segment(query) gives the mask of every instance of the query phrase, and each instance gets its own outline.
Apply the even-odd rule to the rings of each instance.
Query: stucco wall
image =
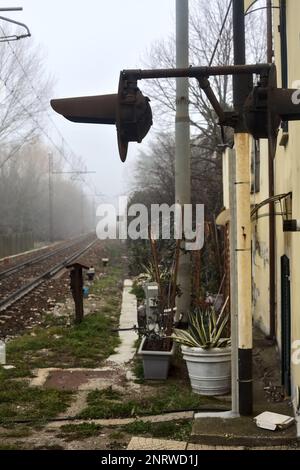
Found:
[[[253,309],[253,315],[255,323],[267,334],[269,333],[269,216],[269,206],[265,205],[257,214],[252,223],[252,287]],[[260,191],[252,195],[251,201],[253,206],[267,199],[269,194],[268,179],[268,145],[266,140],[261,140],[260,144],[261,148],[260,169]]]
[[[258,212],[259,218],[253,220],[252,265],[253,291],[253,314],[254,320],[267,335],[269,330],[269,206],[267,205]],[[300,339],[300,233],[283,233],[283,220],[281,215],[276,215],[276,334],[279,347],[281,347],[281,258],[284,254],[290,258],[291,270],[291,305],[292,327],[292,342]],[[300,219],[300,122],[289,123],[289,140],[286,148],[278,145],[275,161],[275,195],[292,192],[292,219]],[[300,0],[287,0],[288,67],[289,87],[292,87],[293,82],[300,79]],[[261,140],[260,177],[260,191],[252,196],[252,206],[267,199],[269,195],[268,184],[268,148],[266,140]],[[278,29],[280,23],[278,9],[273,9],[275,61],[278,74],[278,86],[281,86],[281,59],[280,36]],[[228,209],[228,163],[226,155],[223,162],[224,176],[224,205]],[[292,369],[292,379],[293,395],[296,396],[296,387],[300,387],[300,365],[293,364]],[[276,204],[276,212],[280,212],[281,206]],[[279,6],[279,0],[274,0],[274,6]],[[277,141],[279,142],[282,136],[281,130]]]
[[[292,327],[292,341],[300,339],[300,233],[283,233],[282,216],[276,216],[276,310],[277,318],[276,333],[279,346],[281,345],[281,256],[285,255],[290,258],[291,268],[291,305]],[[292,219],[300,219],[300,122],[289,123],[289,140],[286,147],[278,146],[275,161],[275,194],[292,192]],[[300,80],[300,0],[287,0],[287,30],[288,52],[288,77],[289,87],[292,87],[294,81]],[[268,328],[268,315],[266,315],[268,298],[266,284],[269,282],[267,272],[264,273],[260,259],[259,268],[254,267],[254,282],[259,285],[263,294],[254,309],[254,318],[263,320],[263,329]],[[275,58],[278,75],[278,85],[281,86],[281,56],[279,27],[280,21],[278,9],[274,9],[274,36]],[[267,161],[267,148],[265,148],[265,155],[262,151],[261,160],[262,169],[261,176],[263,184],[268,180],[268,167],[263,163]],[[292,365],[292,385],[300,387],[300,365]],[[259,240],[267,240],[267,228],[264,221],[259,223],[258,230]],[[274,6],[279,6],[279,0],[275,0]],[[282,131],[280,131],[278,141],[282,138]],[[264,199],[265,194],[261,194],[261,200]],[[277,212],[281,207],[277,206]]]

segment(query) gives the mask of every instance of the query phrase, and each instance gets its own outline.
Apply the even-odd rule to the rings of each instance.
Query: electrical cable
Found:
[[[213,51],[211,58],[209,62],[209,67],[212,66],[218,47],[220,43],[221,39],[225,26],[227,20],[232,6],[232,0],[230,0],[222,25],[219,33],[218,38]],[[223,145],[225,145],[225,132],[224,127],[225,126],[221,125],[221,137]]]
[[[219,33],[218,38],[213,51],[212,56],[209,62],[209,66],[213,66],[212,65],[214,59],[223,33],[227,19],[229,15],[232,5],[232,0],[230,0],[230,2],[227,9],[226,14],[223,21],[220,32]]]

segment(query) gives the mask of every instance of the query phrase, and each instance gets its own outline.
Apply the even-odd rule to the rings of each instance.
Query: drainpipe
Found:
[[[286,0],[280,0],[280,31],[281,53],[281,58],[282,84],[282,88],[288,88],[288,55],[287,34],[287,30],[286,7]],[[282,128],[284,133],[288,133],[289,127],[289,122],[282,122]]]
[[[281,49],[281,53],[282,75],[282,88],[288,88],[288,62],[287,35],[287,31],[286,8],[286,0],[280,0],[280,29]]]
[[[175,191],[176,203],[181,205],[183,213],[183,205],[191,203],[191,178],[190,155],[190,128],[189,105],[189,78],[177,78],[176,105],[176,141],[175,164]],[[189,0],[176,0],[176,64],[177,68],[189,68]],[[187,322],[187,313],[189,312],[191,304],[191,263],[190,254],[181,249],[178,266],[178,283],[180,286],[182,294],[177,300],[177,306],[176,321],[182,314],[182,323]],[[180,247],[184,248],[184,241]]]
[[[237,295],[238,317],[238,361],[239,389],[239,411],[241,416],[252,416],[253,408],[252,350],[253,345],[252,330],[252,306],[251,251],[251,239],[250,194],[250,138],[243,119],[243,106],[252,86],[252,79],[246,76],[234,76],[233,81],[233,87],[234,109],[238,112],[239,116],[235,131],[236,169],[236,228],[237,232],[236,249],[238,288]],[[233,24],[234,58],[235,65],[242,65],[246,64],[245,41],[245,29],[244,0],[233,0]]]
[[[268,339],[275,342],[276,332],[276,299],[275,260],[275,244],[276,234],[275,211],[275,204],[273,202],[269,204],[269,211],[270,215],[269,220],[269,291],[269,334]],[[273,32],[272,9],[272,0],[266,0],[267,12],[267,63],[273,63]],[[268,152],[268,161],[269,193],[269,197],[272,198],[275,194],[274,167],[274,156],[272,145],[269,139]]]

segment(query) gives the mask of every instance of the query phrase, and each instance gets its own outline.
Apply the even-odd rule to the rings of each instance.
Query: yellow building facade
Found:
[[[300,411],[299,397],[300,393],[300,360],[300,330],[300,232],[283,232],[283,219],[294,219],[300,221],[300,121],[290,123],[279,132],[276,156],[274,160],[275,188],[275,196],[287,195],[275,204],[276,224],[275,245],[275,333],[279,354],[285,352],[286,356],[281,359],[282,370],[289,373],[284,387],[290,391],[295,409]],[[295,82],[300,83],[300,0],[288,0],[284,2],[273,0],[273,24],[275,63],[277,68],[278,87],[296,88]],[[269,203],[263,206],[252,216],[252,303],[254,323],[268,336],[270,332],[270,290],[269,273],[270,267],[269,230]],[[269,198],[269,181],[268,146],[267,140],[260,140],[258,149],[252,142],[251,168],[252,176],[252,193],[251,197],[252,209]],[[229,175],[228,152],[223,156],[224,208],[229,209]],[[285,371],[287,358],[290,362],[290,371]],[[284,36],[286,40],[286,55],[284,51]],[[289,265],[289,275],[284,269]],[[286,8],[283,15],[283,4]]]
[[[281,354],[284,342],[291,362],[290,384],[293,401],[295,408],[299,408],[300,373],[300,365],[295,361],[291,360],[295,341],[300,340],[300,232],[283,232],[283,219],[290,219],[300,220],[300,122],[289,122],[288,128],[280,129],[274,166],[275,178],[275,196],[291,193],[291,197],[287,196],[279,202],[275,203],[276,224],[275,245],[275,277],[276,283],[275,306],[275,328],[278,347]],[[277,69],[278,87],[295,88],[295,82],[300,80],[300,0],[286,0],[285,5],[286,21],[280,7],[280,0],[275,0],[273,4],[273,23],[275,62]],[[270,313],[269,298],[270,294],[269,277],[269,264],[270,260],[269,243],[269,204],[260,209],[253,218],[252,265],[253,316],[256,324],[268,335],[270,328]],[[260,145],[260,162],[259,191],[253,191],[252,199],[253,207],[269,198],[268,170],[268,148],[267,141],[261,140]],[[282,267],[282,262],[288,262],[290,269],[289,279],[285,279],[286,274]],[[290,315],[290,340],[286,341],[286,336],[289,332],[289,327],[283,332],[285,321],[289,322]],[[283,35],[286,28],[286,59],[284,50]]]

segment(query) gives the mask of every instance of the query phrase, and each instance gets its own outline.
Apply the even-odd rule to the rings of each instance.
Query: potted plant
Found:
[[[171,359],[175,351],[175,344],[174,342],[168,333],[169,330],[162,327],[158,323],[154,324],[155,323],[149,324],[148,322],[146,329],[144,330],[142,339],[138,353],[142,358],[144,371],[144,378],[148,380],[163,380],[167,379],[169,371]],[[171,316],[168,311],[165,316]]]
[[[187,330],[174,330],[173,339],[181,345],[183,356],[186,362],[192,388],[195,393],[212,396],[225,394],[230,391],[231,383],[231,345],[230,338],[226,337],[225,332],[228,324],[229,316],[224,313],[228,299],[227,300],[219,315],[218,315],[213,307],[202,309],[198,308],[193,312],[189,314],[189,325]]]
[[[144,285],[145,293],[144,315],[140,315],[144,318],[144,324],[142,329],[139,324],[139,332],[142,338],[141,344],[138,353],[142,357],[144,370],[144,378],[150,380],[162,380],[167,379],[170,365],[171,359],[175,351],[175,344],[172,337],[174,323],[175,305],[176,296],[180,293],[176,282],[177,278],[179,251],[179,243],[176,244],[175,253],[175,259],[171,267],[161,261],[159,264],[158,260],[155,241],[150,238],[153,261],[146,270],[148,275],[147,281]]]

